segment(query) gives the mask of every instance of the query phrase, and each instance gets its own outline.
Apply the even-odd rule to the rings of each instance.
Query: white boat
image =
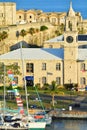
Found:
[[[52,117],[50,116],[46,113],[42,112],[39,112],[35,114],[34,117],[36,119],[44,119],[46,123],[46,125],[51,125],[52,121]]]
[[[29,125],[28,129],[29,127],[29,130],[45,130],[46,126],[46,122],[29,122],[28,126]]]
[[[52,121],[52,117],[47,114],[45,117],[46,125],[51,125]]]
[[[44,119],[36,119],[34,118],[34,115],[29,114],[29,115],[23,118],[23,121],[26,122],[25,125],[27,124],[28,127],[29,129],[29,130],[45,130],[46,127],[46,121]],[[27,120],[28,122],[26,122]],[[27,123],[28,123],[28,124]]]

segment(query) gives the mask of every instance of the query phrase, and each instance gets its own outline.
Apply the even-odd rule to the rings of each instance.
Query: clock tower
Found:
[[[77,82],[77,63],[78,49],[78,45],[77,38],[78,34],[77,29],[77,18],[75,14],[75,12],[72,7],[72,1],[70,4],[70,7],[66,17],[65,25],[64,40],[64,84],[76,84]]]

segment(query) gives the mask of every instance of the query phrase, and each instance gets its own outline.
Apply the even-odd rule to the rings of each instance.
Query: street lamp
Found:
[[[71,88],[72,86],[71,79],[69,80],[70,82],[70,102],[71,100]],[[69,109],[70,112],[72,110],[72,106],[70,104]]]

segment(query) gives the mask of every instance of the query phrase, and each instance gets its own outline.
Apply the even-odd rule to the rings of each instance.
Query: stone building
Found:
[[[50,84],[51,84],[52,81],[55,81],[57,85],[62,85],[69,84],[76,85],[78,86],[78,90],[82,90],[81,91],[85,89],[87,85],[87,48],[82,47],[86,44],[87,44],[87,36],[86,34],[80,35],[78,34],[77,23],[77,17],[75,14],[75,12],[72,7],[72,2],[70,5],[70,8],[67,14],[65,21],[65,31],[63,35],[58,37],[57,36],[58,42],[59,45],[60,43],[61,47],[61,48],[53,47],[55,48],[28,48],[18,49],[10,52],[6,54],[0,56],[0,62],[4,62],[6,65],[9,64],[13,63],[20,66],[20,72],[22,72],[23,73],[22,67],[24,69],[24,74],[22,76],[16,75],[15,76],[16,82],[17,80],[18,85],[23,85],[23,78],[25,77],[27,86],[33,86],[33,84],[38,84],[38,83],[42,86],[47,83]],[[23,60],[21,58],[21,53],[22,51]],[[22,66],[22,62],[23,62],[23,66]]]
[[[7,25],[22,24],[30,23],[37,22],[35,23],[42,22],[48,22],[54,25],[58,25],[65,24],[65,22],[66,12],[44,12],[41,10],[33,10],[35,9],[29,10],[16,10],[16,3],[10,2],[0,2],[0,25],[4,25],[2,26]],[[75,14],[78,18],[78,22],[81,22],[82,21],[82,17],[80,13],[78,12],[75,13]]]
[[[15,3],[7,2],[0,2],[0,25],[3,25],[1,26],[6,25],[11,25],[16,24],[16,4]]]

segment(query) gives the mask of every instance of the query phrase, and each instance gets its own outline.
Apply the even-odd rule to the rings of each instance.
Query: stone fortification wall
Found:
[[[3,42],[5,43],[2,49],[1,50],[5,49],[4,50],[3,53],[5,53],[9,51],[11,46],[16,44],[17,43],[21,41],[24,41],[28,43],[29,44],[35,44],[41,46],[43,45],[45,40],[50,39],[55,31],[55,27],[51,24],[47,22],[44,22],[40,23],[29,23],[25,24],[8,26],[2,27],[0,28],[0,32],[5,31],[8,33],[8,38],[6,38]],[[23,30],[28,31],[29,29],[29,28],[33,27],[31,28],[36,28],[40,29],[40,25],[41,26],[44,25],[48,27],[49,28],[45,31],[40,31],[37,33],[33,34],[33,37],[31,34],[27,33],[27,34],[24,38],[21,36],[20,35],[18,39],[17,40],[16,33],[17,31],[21,32],[21,30],[25,29]]]
[[[9,25],[16,24],[16,3],[8,2],[0,2],[0,25]]]

